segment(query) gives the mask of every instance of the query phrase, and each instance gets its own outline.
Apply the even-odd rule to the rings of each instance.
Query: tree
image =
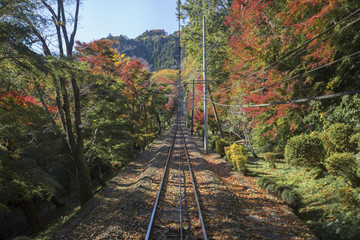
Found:
[[[84,156],[84,140],[82,120],[81,115],[80,90],[77,77],[81,77],[81,74],[74,74],[74,68],[77,68],[77,63],[73,61],[73,53],[74,41],[77,30],[80,6],[80,0],[69,2],[61,0],[56,1],[36,0],[2,1],[6,8],[11,7],[13,11],[8,13],[6,20],[10,22],[16,21],[19,25],[30,29],[32,36],[34,36],[33,47],[40,46],[50,65],[48,74],[52,77],[54,93],[56,97],[57,110],[60,113],[55,116],[60,117],[62,129],[58,129],[57,125],[53,123],[54,131],[61,135],[65,133],[64,141],[65,141],[69,152],[75,162],[78,173],[78,180],[80,191],[80,201],[83,205],[92,195],[92,190],[91,181],[88,168]],[[40,84],[36,84],[37,90],[41,102],[45,102],[45,96],[41,94]],[[53,53],[50,46],[56,43],[58,54]],[[55,43],[49,35],[54,35],[51,33],[55,33],[56,38]],[[59,64],[64,68],[60,71],[56,71]],[[69,94],[67,87],[70,83],[72,90]],[[72,16],[66,16],[71,12],[70,9],[75,11]],[[45,11],[48,11],[51,17],[47,18]],[[74,4],[74,8],[70,5],[65,4]],[[72,104],[70,99],[74,100]],[[45,109],[47,105],[43,105]],[[50,27],[52,23],[53,28]]]
[[[1,205],[3,210],[7,210],[7,204],[11,203],[20,206],[34,232],[40,231],[40,220],[33,199],[38,198],[49,200],[53,198],[56,190],[61,188],[58,182],[46,172],[48,168],[43,168],[45,164],[40,167],[38,162],[32,159],[39,155],[30,151],[35,147],[40,134],[39,128],[43,129],[46,124],[46,119],[44,111],[36,100],[32,97],[19,94],[14,91],[10,92],[0,91],[0,120],[1,124],[0,135],[0,183]],[[4,215],[6,212],[0,210],[0,215]]]
[[[138,147],[143,148],[148,142],[154,138],[156,132],[161,133],[162,127],[162,123],[168,120],[171,116],[168,105],[174,97],[170,92],[173,88],[171,85],[176,75],[175,70],[163,70],[155,74],[150,78],[151,75],[138,60],[131,60],[123,54],[119,54],[117,50],[113,48],[116,42],[104,39],[87,43],[77,43],[76,50],[78,59],[88,64],[95,77],[88,89],[84,103],[88,113],[85,118],[85,122],[90,127],[87,130],[87,150],[86,155],[91,159],[92,169],[96,164],[98,169],[102,166],[110,166],[114,168],[121,167],[132,158]],[[94,133],[92,138],[90,133]]]
[[[226,78],[228,73],[223,69],[223,65],[227,57],[226,55],[227,43],[227,38],[230,34],[229,29],[224,23],[228,22],[224,19],[228,15],[232,1],[212,0],[186,0],[181,6],[180,16],[188,22],[182,31],[182,41],[186,50],[186,54],[195,60],[199,69],[202,65],[202,47],[198,47],[202,45],[202,20],[201,16],[205,16],[207,47],[207,63],[209,71],[208,74],[209,79],[216,81],[216,85],[215,86],[223,82]]]
[[[223,86],[230,88],[224,92],[234,96],[241,96],[236,105],[246,105],[288,101],[295,99],[327,94],[334,90],[341,91],[349,89],[349,82],[343,78],[343,70],[347,69],[353,73],[354,69],[346,59],[336,66],[330,66],[304,74],[305,72],[331,62],[335,59],[355,51],[350,45],[357,44],[358,26],[351,25],[351,17],[344,21],[342,26],[349,25],[344,31],[334,28],[327,30],[331,25],[342,20],[357,8],[353,1],[332,1],[277,1],[249,2],[244,5],[242,1],[234,1],[227,21],[234,32],[229,40],[229,59],[226,63],[226,67],[230,73],[229,82]],[[311,110],[304,104],[285,104],[271,107],[243,108],[248,118],[255,119],[253,126],[259,140],[265,139],[261,144],[272,142],[271,148],[277,145],[282,148],[291,135],[307,129],[302,120]],[[238,18],[236,13],[242,11],[247,18]],[[344,51],[343,45],[349,45],[350,51]],[[329,100],[326,104],[333,104],[337,100]],[[289,77],[294,79],[284,81]],[[342,38],[342,43],[337,41]]]

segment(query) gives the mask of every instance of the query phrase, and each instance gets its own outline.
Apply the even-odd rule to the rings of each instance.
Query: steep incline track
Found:
[[[204,233],[210,239],[317,239],[286,205],[266,196],[243,176],[232,170],[229,164],[214,154],[203,155],[199,149],[201,142],[196,138],[189,135],[179,120],[178,127],[174,126],[164,135],[158,139],[135,161],[123,172],[113,179],[105,189],[99,192],[89,204],[64,228],[54,235],[54,239],[145,239],[147,234],[149,239],[180,239],[180,233],[186,239],[204,239]],[[156,214],[152,217],[154,210],[154,203],[158,197],[158,203]],[[169,158],[167,174],[164,174],[164,165]],[[162,181],[164,192],[159,195],[159,188]],[[153,224],[149,231],[149,222],[153,217]],[[199,206],[203,216],[199,218]],[[174,148],[170,149],[174,139]],[[186,144],[187,150],[183,149]],[[199,194],[196,198],[194,193]]]
[[[176,126],[176,130],[167,157],[165,165],[163,170],[163,174],[148,227],[145,239],[196,239],[200,238],[207,239],[205,224],[203,218],[195,181],[192,171],[186,143],[182,128],[182,124],[178,122]],[[195,223],[200,220],[200,226],[191,223]],[[202,235],[198,237],[199,229],[201,229]]]

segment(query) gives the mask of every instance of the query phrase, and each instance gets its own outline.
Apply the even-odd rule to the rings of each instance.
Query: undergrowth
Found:
[[[341,176],[335,176],[323,171],[320,175],[317,170],[298,166],[292,166],[288,164],[282,159],[276,159],[276,168],[269,167],[269,163],[262,158],[257,159],[250,157],[247,166],[250,176],[258,177],[258,183],[262,188],[286,202],[295,209],[299,217],[308,224],[309,228],[321,239],[359,239],[360,233],[360,188],[350,188]],[[286,197],[295,201],[293,203],[287,202]],[[299,201],[299,196],[301,196],[301,201]]]

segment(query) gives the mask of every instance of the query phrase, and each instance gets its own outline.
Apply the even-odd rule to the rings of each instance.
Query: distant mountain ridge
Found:
[[[134,39],[129,39],[126,35],[114,36],[109,35],[106,39],[118,41],[113,46],[121,53],[125,53],[125,55],[131,58],[139,59],[142,63],[146,65],[147,69],[151,71],[157,71],[163,69],[178,69],[179,65],[178,31],[169,35],[163,30],[148,30],[142,34]]]

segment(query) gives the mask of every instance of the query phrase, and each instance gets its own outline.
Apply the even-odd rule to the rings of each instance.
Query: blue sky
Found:
[[[114,36],[125,35],[133,39],[147,30],[158,29],[164,29],[167,33],[171,34],[178,29],[178,23],[176,17],[176,0],[84,0],[82,6],[80,13],[80,18],[79,27],[77,32],[76,39],[84,42],[88,42],[99,39],[103,37],[107,37],[110,33]]]

